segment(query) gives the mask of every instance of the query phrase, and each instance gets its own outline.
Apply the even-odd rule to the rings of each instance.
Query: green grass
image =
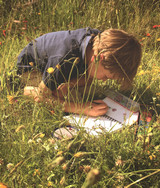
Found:
[[[160,43],[160,28],[153,28],[154,25],[160,25],[160,12],[159,1],[149,0],[122,1],[118,0],[85,1],[85,0],[62,1],[42,0],[32,4],[27,1],[10,1],[6,6],[4,1],[0,1],[1,8],[0,27],[0,76],[1,82],[0,105],[0,181],[11,188],[50,187],[89,187],[88,182],[92,181],[96,184],[90,187],[146,187],[144,188],[152,187],[156,188],[160,187],[160,119],[159,115],[160,109]],[[32,100],[22,96],[22,90],[19,86],[18,79],[13,80],[15,84],[13,88],[9,88],[10,83],[9,78],[11,74],[15,75],[15,72],[9,73],[13,70],[20,52],[29,41],[45,33],[54,31],[80,28],[88,26],[102,30],[110,28],[116,28],[123,29],[137,36],[142,44],[143,53],[142,62],[134,82],[132,89],[123,93],[142,104],[146,110],[152,110],[154,119],[148,126],[144,125],[142,134],[136,136],[135,131],[135,127],[126,129],[120,132],[112,133],[105,133],[98,137],[94,137],[82,130],[76,135],[72,141],[68,139],[55,141],[52,137],[52,133],[56,127],[67,125],[63,118],[62,106],[55,105],[53,114],[45,104],[35,103]],[[104,83],[98,82],[98,92],[96,92],[96,97],[101,98],[105,96],[106,84],[117,89],[117,86],[111,80]],[[81,152],[79,158],[74,154]],[[11,4],[12,12],[8,10]],[[147,32],[151,35],[147,37]],[[12,96],[16,97],[12,100]],[[89,169],[92,169],[89,174]]]

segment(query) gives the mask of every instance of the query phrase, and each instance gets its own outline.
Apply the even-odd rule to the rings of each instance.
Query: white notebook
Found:
[[[138,122],[139,114],[139,105],[138,103],[119,93],[108,89],[107,93],[107,97],[102,100],[108,105],[109,109],[107,113],[103,116],[95,117],[91,117],[82,115],[78,115],[72,114],[68,116],[63,117],[68,120],[71,125],[76,125],[79,127],[84,127],[88,133],[89,132],[91,134],[96,135],[102,132],[102,131],[106,131],[110,132],[113,131],[120,129],[125,126],[130,125],[132,125]]]

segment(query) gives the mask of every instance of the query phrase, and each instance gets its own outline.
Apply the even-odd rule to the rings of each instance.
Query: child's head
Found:
[[[97,35],[94,39],[93,43],[93,47],[94,55],[96,55],[103,54],[100,56],[104,58],[101,62],[105,69],[106,69],[116,76],[119,80],[123,82],[123,86],[126,87],[131,84],[132,81],[137,72],[138,66],[140,65],[141,57],[141,46],[137,39],[132,35],[125,32],[126,31],[115,29],[108,29],[110,30],[106,30],[99,35]]]

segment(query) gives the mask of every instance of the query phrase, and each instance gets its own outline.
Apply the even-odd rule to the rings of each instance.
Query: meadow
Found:
[[[140,188],[160,188],[160,83],[160,0],[154,0],[71,0],[31,0],[0,0],[0,77],[1,81],[0,92],[0,188],[53,188],[61,187],[70,188],[86,188],[90,187],[97,188],[127,188],[131,187]],[[123,94],[140,103],[144,111],[152,113],[152,119],[150,123],[144,122],[139,131],[135,134],[136,126],[131,127],[127,127],[123,130],[112,133],[106,132],[99,136],[94,137],[82,129],[72,139],[66,138],[57,141],[53,136],[54,129],[60,127],[65,126],[67,123],[64,119],[63,105],[55,105],[53,109],[42,103],[36,103],[33,100],[22,95],[23,91],[16,75],[15,67],[19,53],[30,41],[39,36],[49,32],[63,30],[70,30],[88,27],[95,28],[102,30],[113,28],[123,29],[126,31],[135,35],[141,43],[143,53],[142,60],[133,84],[132,88],[127,91],[122,91]],[[119,90],[119,86],[111,80],[104,82],[97,82],[97,91],[95,96],[98,98],[104,98],[106,87],[110,87]]]

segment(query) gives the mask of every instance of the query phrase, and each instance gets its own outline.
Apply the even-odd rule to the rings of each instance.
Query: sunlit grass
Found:
[[[70,1],[57,1],[46,0],[25,5],[28,1],[21,2],[14,1],[12,11],[7,13],[1,7],[0,30],[0,77],[1,81],[0,106],[0,182],[10,187],[90,187],[125,187],[160,187],[160,130],[159,126],[160,122],[159,114],[160,96],[160,55],[159,51],[160,45],[160,20],[159,5],[154,1],[142,1],[138,0],[134,1],[120,1],[116,0],[102,1]],[[112,133],[105,133],[97,137],[91,136],[82,129],[78,133],[73,139],[54,140],[53,135],[54,129],[68,124],[63,118],[63,105],[57,105],[52,109],[45,104],[36,103],[31,99],[23,96],[19,81],[14,70],[19,53],[31,40],[45,33],[54,31],[81,28],[88,26],[102,30],[112,27],[123,29],[136,35],[142,44],[143,54],[142,63],[139,69],[133,85],[132,89],[123,93],[142,104],[145,110],[152,110],[153,114],[153,121],[148,125],[144,125],[142,131],[136,134],[136,127],[126,129],[120,132]],[[107,87],[119,88],[113,81],[107,81],[106,83],[98,82],[96,94],[96,98],[104,98]],[[13,76],[14,84],[10,84],[9,78]]]

